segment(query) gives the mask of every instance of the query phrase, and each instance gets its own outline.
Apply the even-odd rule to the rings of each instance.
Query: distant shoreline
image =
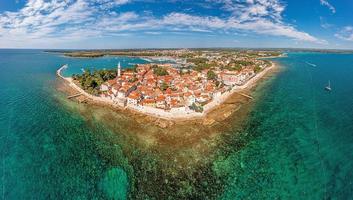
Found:
[[[235,47],[233,48],[189,48],[187,49],[194,50],[206,51],[211,50],[221,50],[228,51],[232,50],[243,51],[251,50],[258,51],[269,51],[290,52],[308,52],[329,53],[340,53],[344,54],[348,53],[349,54],[353,53],[353,49],[325,49],[297,48],[239,48]],[[61,54],[70,53],[85,53],[83,52],[89,53],[98,52],[105,55],[111,55],[111,53],[116,52],[125,52],[123,53],[132,52],[150,50],[174,50],[183,49],[181,48],[138,48],[134,49],[51,49],[53,50],[47,49],[39,49],[46,53],[57,53]],[[126,54],[120,54],[123,56]]]
[[[62,74],[62,70],[68,66],[64,65],[58,69],[56,73],[59,77],[67,82],[69,86],[77,92],[81,93],[86,98],[96,103],[101,104],[109,105],[121,109],[126,109],[149,116],[162,119],[169,120],[189,120],[200,119],[204,118],[211,112],[215,110],[227,100],[231,96],[236,94],[247,97],[241,92],[248,90],[257,84],[259,80],[263,77],[270,71],[277,67],[277,64],[271,60],[271,66],[267,67],[262,71],[257,74],[243,85],[241,86],[236,86],[232,88],[232,90],[223,94],[218,98],[206,104],[204,111],[202,113],[194,112],[177,113],[172,113],[165,111],[161,109],[150,107],[146,107],[142,109],[132,106],[128,106],[124,107],[115,103],[113,100],[104,99],[104,98],[92,95],[88,93],[81,88],[75,83],[71,77],[64,77]]]
[[[282,53],[281,55],[277,56],[272,56],[257,58],[260,59],[267,59],[280,58],[288,57],[287,54],[288,53]]]

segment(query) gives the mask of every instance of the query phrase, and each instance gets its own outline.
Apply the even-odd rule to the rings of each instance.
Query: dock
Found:
[[[66,98],[69,99],[70,99],[78,97],[82,95],[82,93],[78,93],[78,94],[71,95]]]
[[[68,65],[66,64],[64,65],[63,65],[57,70],[56,75],[64,79],[65,79],[61,74],[62,70],[69,68],[68,67]]]
[[[238,94],[245,97],[250,99],[252,100],[255,98],[251,96],[240,92],[235,92]]]

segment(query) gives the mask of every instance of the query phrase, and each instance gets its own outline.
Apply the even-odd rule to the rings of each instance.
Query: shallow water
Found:
[[[137,148],[135,138],[128,138],[124,130],[118,128],[113,130],[99,119],[99,113],[92,118],[82,115],[81,109],[86,110],[85,106],[66,101],[65,97],[55,89],[56,83],[55,72],[60,65],[68,63],[70,67],[65,73],[79,73],[82,67],[114,67],[119,60],[125,65],[123,57],[113,58],[108,57],[93,59],[66,58],[55,54],[44,53],[38,50],[0,50],[0,78],[1,82],[0,95],[0,135],[1,161],[0,198],[5,199],[124,199],[128,197],[142,199],[150,197],[183,197],[209,199],[217,198],[222,199],[292,199],[296,198],[315,199],[352,199],[353,163],[352,159],[353,141],[353,54],[290,53],[288,58],[275,59],[283,65],[282,71],[272,80],[257,89],[255,95],[258,100],[242,130],[231,129],[222,135],[213,161],[206,160],[203,165],[180,169],[170,160],[162,159],[159,152],[154,149]],[[323,91],[329,79],[331,81],[333,92]],[[125,127],[119,122],[114,122],[116,127]],[[316,67],[310,66],[304,62],[314,63]],[[128,63],[144,62],[139,59]],[[185,154],[193,153],[185,150]]]
[[[226,191],[223,195],[223,199],[240,199],[244,198],[257,199],[294,199],[299,197],[306,199],[351,199],[353,191],[352,181],[353,177],[352,169],[353,139],[353,55],[342,54],[292,53],[286,58],[277,59],[284,67],[284,71],[266,88],[260,92],[261,99],[253,111],[244,131],[249,134],[249,144],[240,151],[232,154],[227,158],[217,163],[226,165],[228,169],[228,185]],[[328,93],[324,89],[330,79],[333,91]],[[313,67],[304,63],[307,62],[314,63],[318,67]]]

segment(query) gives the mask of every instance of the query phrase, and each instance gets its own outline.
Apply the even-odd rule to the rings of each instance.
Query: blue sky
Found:
[[[165,0],[159,1],[153,0],[0,0],[0,48],[138,48],[231,47],[262,47],[324,48],[339,49],[353,49],[353,0],[202,0]]]

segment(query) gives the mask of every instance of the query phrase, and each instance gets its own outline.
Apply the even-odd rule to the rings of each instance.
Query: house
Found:
[[[118,92],[119,91],[120,87],[120,86],[116,84],[112,86],[111,90],[116,97]]]
[[[238,85],[242,85],[248,80],[254,76],[255,76],[255,74],[253,70],[251,69],[244,69],[238,76],[238,80],[236,84]]]
[[[185,92],[183,97],[187,106],[191,106],[192,104],[196,102],[196,98],[194,96],[191,92]]]
[[[176,100],[169,100],[168,102],[170,107],[176,107],[178,105],[178,101]],[[168,98],[169,97],[165,98],[168,99]]]
[[[165,109],[166,107],[166,100],[165,102],[166,98],[164,95],[159,95],[156,99],[156,107],[158,108]]]
[[[218,91],[214,91],[212,94],[212,98],[217,98],[221,97],[222,93],[221,90],[216,90]]]
[[[106,82],[109,87],[110,87],[115,84],[117,83],[117,79],[111,79],[113,80],[109,80]]]
[[[147,80],[146,78],[146,85],[149,87],[155,87],[157,84],[156,79],[152,78],[148,78]]]
[[[142,105],[145,106],[155,107],[156,105],[156,100],[152,99],[143,99],[141,102]]]
[[[102,84],[100,87],[100,91],[104,92],[109,90],[109,86],[106,84]]]
[[[180,101],[181,99],[180,98],[180,94],[178,93],[172,92],[174,93],[172,93],[169,95],[171,99],[176,99],[174,100]]]
[[[127,95],[127,89],[123,87],[117,92],[117,97],[120,98],[125,98]]]
[[[144,93],[144,98],[147,99],[154,99],[155,97],[154,92],[149,90]]]
[[[203,103],[211,99],[210,98],[208,95],[204,94],[201,95],[199,95],[196,97],[196,101],[200,103]]]
[[[133,91],[128,95],[127,99],[127,103],[133,105],[137,106],[137,105],[139,102],[141,98],[141,96],[137,91]]]
[[[228,72],[230,73],[223,73],[221,74],[221,78],[224,84],[228,86],[236,84],[240,83],[239,82],[239,78],[238,73],[232,73]]]

